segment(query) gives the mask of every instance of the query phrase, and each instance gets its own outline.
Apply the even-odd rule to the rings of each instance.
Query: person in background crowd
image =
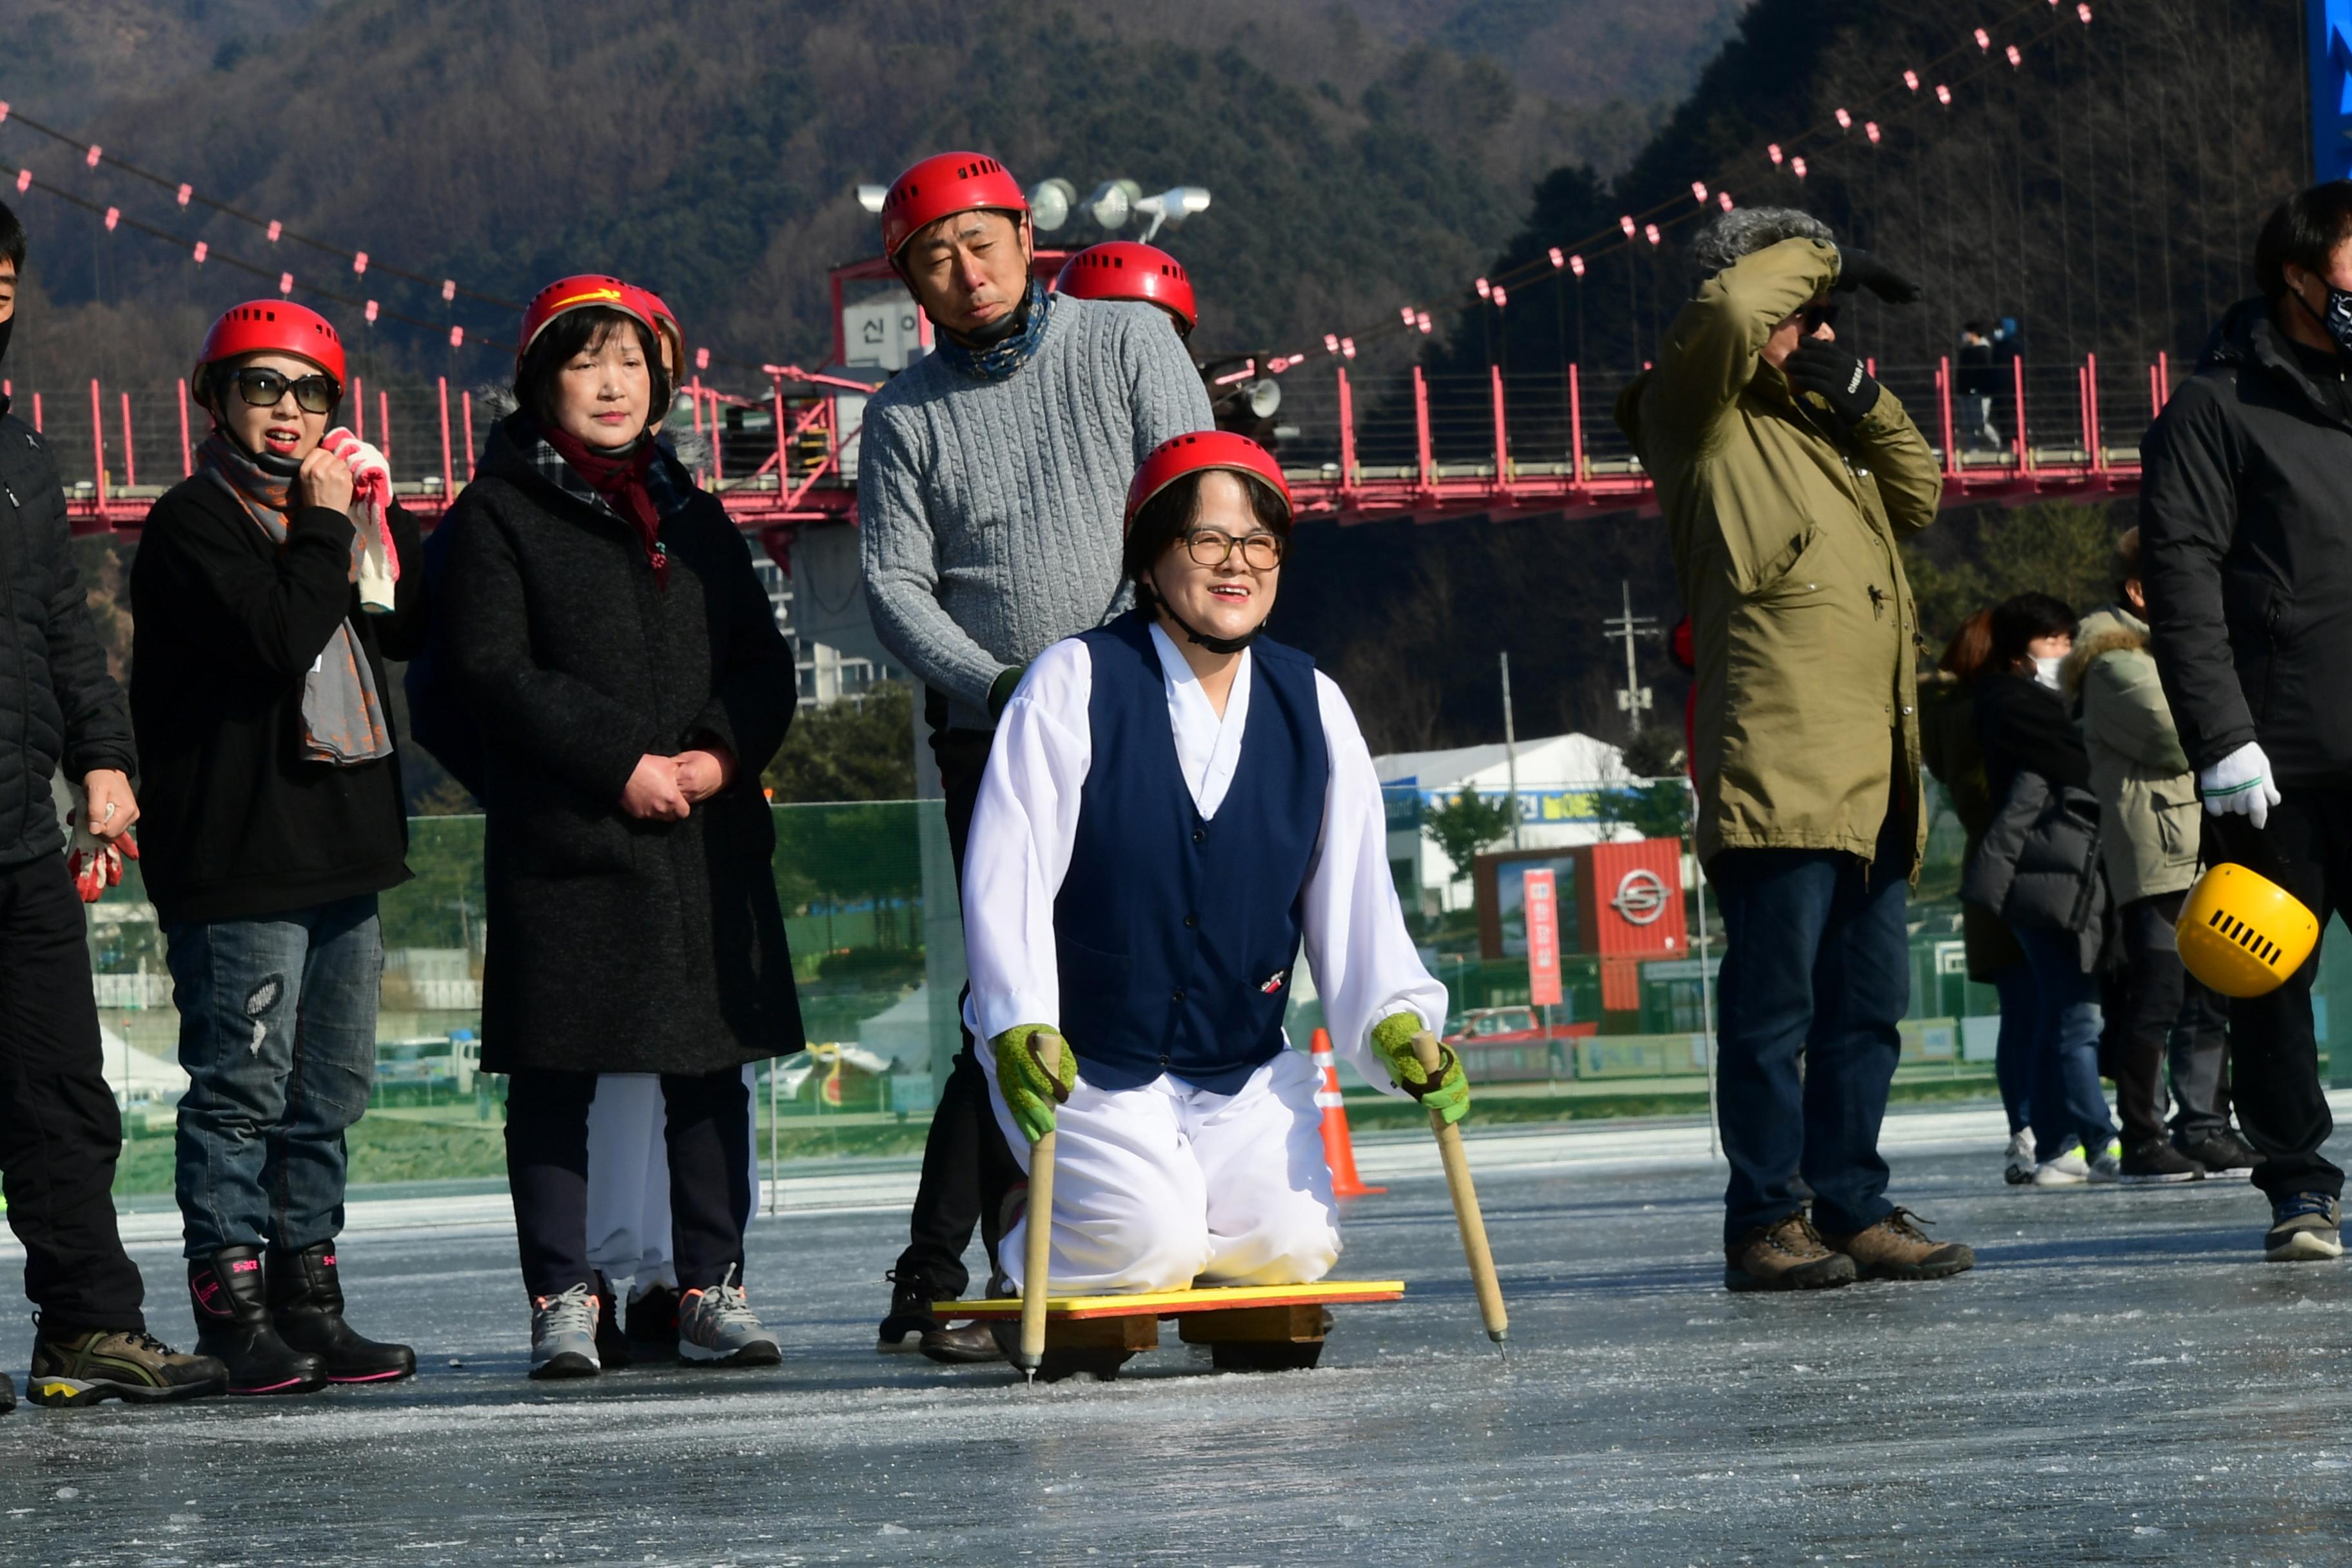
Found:
[[[1963,863],[1974,858],[2000,804],[1991,795],[1975,731],[1975,686],[1991,658],[1991,609],[1971,615],[1946,646],[1937,669],[1920,682],[1922,751],[1924,764],[1944,785],[1965,833]],[[1961,907],[1964,954],[1969,979],[1995,987],[2000,1014],[1995,1058],[1996,1079],[2010,1129],[2002,1175],[2010,1185],[2032,1182],[2037,1165],[2031,1111],[2038,1035],[2032,981],[2023,951],[1998,913],[1963,900]]]
[[[119,867],[140,812],[130,781],[137,767],[131,724],[89,614],[73,558],[63,489],[46,442],[9,411],[9,398],[0,392],[0,578],[11,591],[0,643],[10,654],[0,680],[0,1185],[9,1226],[25,1249],[25,1289],[37,1312],[26,1396],[42,1405],[87,1405],[112,1397],[141,1404],[217,1394],[226,1387],[227,1370],[211,1357],[177,1353],[146,1332],[142,1279],[120,1241],[111,1190],[121,1143],[121,1121],[105,1076],[82,905]],[[28,238],[14,211],[0,204],[0,364],[13,332]],[[73,868],[50,788],[58,773],[75,784]],[[0,1373],[0,1415],[15,1405],[14,1384]]]
[[[1468,1082],[1450,1051],[1433,1074],[1412,1054],[1415,1034],[1442,1027],[1447,998],[1412,945],[1387,862],[1385,816],[1370,753],[1343,695],[1306,657],[1263,637],[1294,522],[1287,486],[1271,456],[1245,437],[1215,431],[1173,438],[1139,467],[1126,506],[1125,568],[1137,588],[1134,611],[1044,651],[1016,689],[988,763],[972,824],[965,903],[971,965],[969,1022],[992,1045],[985,1067],[1001,1130],[1022,1154],[1047,1131],[1058,1131],[1049,1270],[1056,1289],[1083,1294],[1307,1282],[1324,1276],[1340,1254],[1338,1211],[1320,1143],[1317,1068],[1286,1043],[1282,1024],[1302,942],[1340,1050],[1370,1082],[1386,1080],[1450,1122],[1468,1110]],[[1003,1239],[1004,1292],[1021,1288],[1025,1213]],[[1049,1074],[1039,1037],[1056,1042]]]
[[[1993,343],[1987,324],[1978,320],[1965,323],[1956,363],[1955,386],[1958,434],[1964,446],[1990,450],[2000,449],[2001,438],[1992,421],[1992,410],[2000,384]]]
[[[1885,1194],[1889,1171],[1876,1146],[1910,994],[1906,889],[1924,850],[1913,648],[1917,616],[1895,545],[1934,521],[1941,489],[1937,461],[1901,404],[1835,336],[1833,294],[1865,287],[1890,304],[1916,300],[1917,289],[1801,211],[1758,207],[1723,213],[1692,244],[1700,285],[1671,326],[1656,364],[1619,398],[1616,416],[1658,484],[1684,602],[1691,611],[1697,673],[1698,847],[1724,913],[1727,941],[1719,994],[1723,1131],[1731,1171],[1723,1227],[1729,1289],[1820,1289],[1862,1278],[1939,1279],[1973,1266],[1968,1247],[1934,1241]],[[1793,1185],[1800,1176],[1817,1196],[1810,1217]]]
[[[1994,816],[1968,866],[1962,898],[2001,917],[2023,951],[2032,984],[2036,1041],[2031,1102],[2039,1186],[2120,1180],[2122,1150],[2100,1084],[2096,1051],[2102,1023],[2096,979],[2107,899],[2098,852],[2099,825],[2087,752],[2058,688],[2076,618],[2071,608],[2051,595],[2031,592],[2006,601],[1991,612],[1990,658],[1976,683],[1974,722]]]
[[[1213,426],[1206,390],[1159,307],[1054,295],[1031,275],[1034,238],[1025,195],[1008,171],[983,154],[950,152],[919,161],[893,182],[882,210],[883,250],[939,333],[937,350],[898,374],[866,405],[857,477],[863,578],[877,637],[926,687],[926,715],[941,780],[950,844],[961,882],[970,824],[997,719],[1027,663],[1048,646],[1111,620],[1128,602],[1119,565],[1125,488],[1145,455],[1168,437]],[[994,1257],[1004,1196],[1023,1177],[988,1106],[986,1085],[968,1032],[933,1112],[908,1245],[890,1274],[894,1295],[877,1342],[887,1352],[914,1337],[924,1354],[943,1362],[994,1360],[1000,1352],[984,1324],[943,1327],[930,1304],[961,1296],[970,1279],[962,1258],[976,1223]]]
[[[2352,509],[2352,182],[2335,180],[2301,192],[2269,215],[2254,247],[2260,297],[2234,305],[2218,326],[2199,370],[2177,390],[2146,439],[2141,549],[2154,655],[2198,787],[2216,822],[2221,856],[2276,881],[2315,913],[2324,933],[2331,914],[2352,906],[2352,707],[2344,691],[2352,663],[2352,554],[2345,537]],[[2318,1070],[2311,987],[2321,956],[2317,951],[2280,989],[2231,1004],[2233,1098],[2242,1131],[2261,1158],[2251,1177],[2273,1205],[2264,1254],[2274,1262],[2340,1257],[2341,1170],[2320,1152],[2334,1126]]]
[[[2184,1181],[2212,1173],[2249,1173],[2255,1157],[2229,1128],[2227,1014],[2223,1001],[2187,973],[2173,930],[2200,868],[2202,821],[2196,789],[2148,646],[2139,529],[2120,536],[2114,553],[2117,601],[2088,615],[2078,628],[2061,680],[2078,703],[2102,824],[2101,849],[2126,952],[2116,1064],[2116,1107],[2124,1126],[2123,1175],[2127,1179]],[[2168,1140],[2165,1117],[2167,1057],[2177,1112]]]
[[[348,1157],[344,1131],[366,1110],[373,1082],[382,944],[377,897],[407,879],[405,807],[383,664],[421,646],[428,611],[420,574],[384,580],[394,563],[415,559],[417,530],[395,503],[382,455],[331,422],[345,389],[344,351],[333,325],[302,306],[268,299],[233,307],[208,331],[188,385],[214,422],[189,477],[151,510],[129,577],[134,632],[131,704],[145,769],[144,877],[165,936],[190,1088],[179,1106],[177,1188],[201,1350],[226,1363],[232,1394],[289,1393],[408,1376],[415,1367],[409,1347],[364,1340],[344,1323],[339,1252]]]
[[[515,374],[516,412],[501,421],[445,526],[454,530],[443,578],[449,678],[480,729],[487,835],[483,1070],[509,1072],[507,1150],[524,1282],[532,1305],[531,1377],[578,1377],[599,1372],[597,1286],[587,1249],[588,1124],[600,1073],[660,1073],[682,1360],[743,1366],[776,1364],[782,1352],[751,1309],[740,1279],[751,1202],[751,1109],[743,1065],[804,1046],[772,862],[775,832],[759,777],[782,743],[797,705],[795,667],[740,537],[724,510],[652,437],[669,405],[672,370],[657,300],[620,280],[583,275],[551,284],[527,308]]]

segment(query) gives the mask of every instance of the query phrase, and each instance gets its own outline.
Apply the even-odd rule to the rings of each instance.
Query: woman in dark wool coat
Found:
[[[721,507],[653,438],[683,364],[682,334],[656,297],[616,279],[588,276],[551,284],[528,307],[516,376],[517,411],[493,429],[476,479],[451,508],[441,631],[452,687],[478,723],[482,742],[488,910],[484,1001],[484,1069],[509,1074],[507,1148],[524,1280],[533,1306],[531,1377],[594,1374],[598,1305],[586,1242],[587,1119],[599,1072],[660,1073],[665,1100],[682,1358],[739,1365],[776,1364],[780,1347],[750,1308],[740,1283],[751,1120],[742,1064],[800,1050],[804,1041],[771,863],[774,832],[759,777],[781,744],[796,706],[795,667],[742,541]]]

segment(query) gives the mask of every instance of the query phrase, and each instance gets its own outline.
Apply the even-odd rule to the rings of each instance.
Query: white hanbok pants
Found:
[[[1307,1057],[1288,1049],[1259,1068],[1232,1095],[1214,1094],[1165,1075],[1135,1089],[1108,1090],[1080,1080],[1058,1115],[1049,1279],[1055,1294],[1145,1292],[1183,1289],[1194,1283],[1247,1285],[1307,1282],[1327,1275],[1341,1251],[1336,1204],[1320,1139],[1317,1070]],[[979,1052],[999,1125],[1025,1172],[1031,1149],[1005,1107],[989,1051]],[[1007,1231],[998,1250],[1001,1265],[1019,1290],[1024,1259],[1026,1217]]]
[[[590,1263],[610,1281],[633,1280],[636,1294],[660,1284],[675,1290],[677,1283],[671,1248],[670,1201],[666,1134],[666,1104],[658,1074],[600,1074],[588,1117],[587,1253]],[[757,1195],[761,1180],[755,1138],[751,1157],[751,1190]],[[743,1070],[747,1089],[754,1085],[754,1068],[748,1064]]]

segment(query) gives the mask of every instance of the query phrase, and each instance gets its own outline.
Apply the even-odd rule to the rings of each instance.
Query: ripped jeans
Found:
[[[291,1251],[336,1238],[342,1225],[347,1162],[344,1132],[367,1108],[373,1077],[382,945],[374,893],[266,918],[169,924],[163,929],[181,1024],[180,1061],[192,1081],[177,1110],[176,1194],[184,1222],[185,1257],[201,1259],[227,1246],[268,1246]]]

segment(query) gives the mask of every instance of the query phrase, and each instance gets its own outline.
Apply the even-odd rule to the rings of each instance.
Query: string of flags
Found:
[[[1847,105],[1835,108],[1831,121],[1782,142],[1767,142],[1763,154],[1773,169],[1804,181],[1816,171],[1800,148],[1823,139],[1844,139],[1858,126],[1870,147],[1881,145],[1887,123],[1934,102],[1940,110],[1953,107],[1956,87],[1963,87],[2001,61],[2013,70],[2022,67],[2026,49],[2068,26],[2066,0],[2027,0],[1991,26],[1974,27],[1968,40],[1922,67],[1906,68],[1898,80],[1864,102],[1861,113]],[[1561,273],[1581,280],[1593,261],[1641,245],[1662,248],[1665,231],[1737,205],[1730,191],[1696,179],[1688,186],[1695,205],[1682,209],[1678,196],[1642,213],[1622,215],[1615,231],[1603,230],[1567,245],[1549,246],[1542,258],[1498,278],[1479,277],[1452,301],[1457,307],[1477,301],[1507,310],[1512,290]],[[1359,335],[1367,341],[1393,333],[1433,331],[1430,311],[1417,305],[1400,306],[1397,321],[1354,334],[1327,332],[1322,336],[1326,354],[1353,360],[1359,352]],[[2042,26],[1995,52],[1994,31],[2039,14],[2049,17]],[[1937,70],[1969,56],[1972,46],[1976,56],[1973,68],[1937,80]],[[2088,27],[2095,14],[2086,0],[2072,5],[2071,23]],[[1277,356],[1268,363],[1277,374],[1306,361],[1307,354]],[[1878,107],[1892,98],[1898,106],[1891,110]]]
[[[1900,75],[1901,94],[1891,85],[1865,103],[1863,114],[1840,105],[1829,122],[1763,149],[1771,168],[1804,181],[1815,171],[1800,147],[1824,138],[1851,136],[1857,123],[1870,146],[1881,144],[1885,125],[1869,110],[1890,97],[1901,106],[1883,120],[1923,109],[1930,100],[1946,110],[1955,103],[1954,90],[2003,60],[2011,70],[2022,68],[2024,50],[2063,27],[2066,0],[2025,0],[2019,7],[1922,68],[1906,68]],[[434,291],[446,307],[460,298],[519,315],[521,302],[398,268],[362,249],[336,246],[197,192],[190,182],[173,180],[27,116],[0,100],[0,125],[16,124],[81,153],[86,169],[110,168],[170,193],[181,212],[199,206],[260,231],[271,246],[289,241],[346,265],[354,279],[375,272]],[[1642,245],[1662,248],[1665,232],[1714,211],[1730,212],[1737,203],[1730,190],[1696,179],[1688,185],[1694,205],[1681,208],[1679,197],[1619,218],[1616,231],[1601,230],[1571,244],[1549,246],[1541,258],[1499,278],[1478,277],[1454,302],[1477,301],[1507,310],[1511,290],[1561,273],[1581,280],[1593,260]],[[390,308],[376,298],[350,294],[306,278],[299,283],[291,268],[262,265],[200,240],[192,240],[47,182],[40,182],[42,193],[100,216],[107,233],[124,227],[183,248],[196,267],[215,261],[273,282],[282,297],[298,290],[359,310],[368,324],[388,320],[445,336],[452,350],[469,342],[465,326],[451,321],[436,321]],[[1358,357],[1359,342],[1397,333],[1434,331],[1430,310],[1410,303],[1400,307],[1395,321],[1355,333],[1324,332],[1323,353],[1349,360]],[[1993,30],[2039,12],[2052,17],[2042,27],[1995,52]],[[706,371],[714,363],[765,373],[765,363],[717,355],[703,346],[695,351],[696,368]],[[1934,79],[1937,69],[1967,56],[1971,43],[1978,57],[1975,68],[1948,79]],[[1308,353],[1273,355],[1267,368],[1278,374],[1308,360]],[[13,186],[19,195],[37,188],[32,170],[19,167]],[[2072,5],[2073,20],[2087,27],[2094,18],[2088,0]],[[475,346],[511,350],[512,343],[477,338]]]

